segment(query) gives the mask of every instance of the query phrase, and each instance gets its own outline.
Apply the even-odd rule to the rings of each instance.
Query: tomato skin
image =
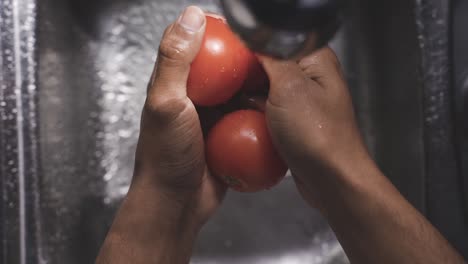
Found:
[[[195,59],[192,63],[187,85],[187,94],[194,104],[201,106],[215,106],[227,102],[235,93],[241,89],[247,75],[250,51],[234,33],[230,29],[225,20],[218,16],[206,15],[206,29],[201,49]]]
[[[252,110],[240,110],[232,113],[225,116],[213,127],[208,136],[206,144],[206,153],[208,165],[212,172],[226,183],[232,188],[240,192],[255,192],[270,188],[277,184],[285,175],[287,171],[287,167],[276,151],[274,147],[266,124],[265,115],[260,112]]]
[[[259,94],[267,94],[270,86],[269,78],[263,66],[258,59],[254,53],[250,53],[248,59],[248,67],[247,76],[242,89],[244,91]]]

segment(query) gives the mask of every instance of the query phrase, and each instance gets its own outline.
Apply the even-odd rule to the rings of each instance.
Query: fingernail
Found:
[[[200,31],[203,25],[205,20],[203,11],[199,8],[194,6],[188,6],[181,15],[178,22],[179,24],[180,25],[188,31],[194,33]]]

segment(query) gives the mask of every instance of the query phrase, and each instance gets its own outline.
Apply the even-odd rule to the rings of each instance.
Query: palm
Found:
[[[203,220],[207,220],[210,215],[218,208],[224,197],[227,189],[227,186],[220,181],[211,173],[205,160],[204,149],[204,135],[206,136],[211,128],[222,116],[222,112],[212,108],[196,108],[190,101],[190,111],[187,111],[187,120],[191,120],[191,122],[197,122],[193,125],[196,129],[194,136],[196,142],[200,142],[203,143],[197,147],[202,149],[203,156],[198,158],[203,164],[204,170],[201,176],[201,185],[198,198],[198,211],[201,215]]]

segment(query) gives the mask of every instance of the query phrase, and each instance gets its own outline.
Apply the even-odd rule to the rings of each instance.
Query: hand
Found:
[[[290,167],[299,189],[306,200],[321,211],[329,223],[352,263],[465,263],[462,258],[444,238],[398,191],[378,168],[369,155],[362,139],[354,117],[352,103],[336,57],[331,49],[324,48],[298,62],[280,62],[265,58],[261,58],[271,81],[270,93],[266,105],[266,115],[272,137],[277,148]]]
[[[218,206],[224,195],[226,188],[212,177],[205,162],[204,141],[200,120],[195,107],[187,96],[186,85],[191,63],[199,51],[204,33],[206,23],[203,11],[195,7],[189,7],[185,12],[185,20],[181,18],[166,29],[160,45],[157,63],[148,87],[147,97],[142,116],[141,131],[136,154],[136,161],[135,172],[132,187],[154,188],[168,199],[172,199],[184,207],[190,208],[189,216],[195,219],[199,224],[203,224]]]
[[[333,175],[338,174],[338,170],[344,170],[356,163],[360,163],[368,158],[367,152],[355,120],[351,99],[336,56],[330,48],[326,47],[305,58],[298,62],[282,62],[262,57],[261,59],[271,81],[270,93],[265,107],[268,123],[273,140],[280,153],[290,167],[300,191],[311,204],[318,206],[318,198],[313,196],[318,194],[315,189],[321,188],[320,182],[325,179],[332,180]]]
[[[188,7],[175,24],[169,26],[165,32],[160,45],[157,63],[148,88],[146,100],[142,115],[141,130],[137,148],[134,175],[130,189],[124,200],[102,247],[96,263],[188,263],[192,247],[198,232],[219,205],[227,188],[212,177],[205,162],[203,133],[198,114],[194,106],[187,96],[186,87],[191,63],[200,49],[206,23],[203,11],[196,7]]]

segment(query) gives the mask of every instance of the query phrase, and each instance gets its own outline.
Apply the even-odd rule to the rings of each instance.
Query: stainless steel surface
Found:
[[[20,153],[40,158],[37,167],[33,163],[24,178],[34,187],[26,196],[18,196],[20,173],[7,171],[21,166],[9,166],[10,156],[1,155],[2,193],[33,204],[23,215],[19,212],[21,206],[14,199],[8,216],[0,215],[12,221],[3,224],[3,230],[13,234],[8,244],[15,245],[7,253],[12,256],[22,256],[26,250],[37,251],[28,263],[91,263],[95,256],[120,201],[127,190],[133,167],[133,154],[138,133],[140,111],[144,99],[145,89],[155,58],[157,46],[164,27],[173,20],[186,4],[198,4],[210,11],[219,11],[215,0],[188,1],[184,0],[41,0],[39,4],[38,95],[38,109],[20,108],[33,115],[28,119],[18,119],[18,98],[25,98],[26,105],[34,106],[35,77],[24,73],[19,76],[28,76],[22,85],[25,95],[15,93],[18,84],[0,79],[7,87],[2,87],[0,100],[2,117],[12,117],[0,122],[0,151],[12,156],[14,163],[18,160],[17,151],[7,148],[10,142],[16,143],[21,130],[31,139]],[[372,153],[387,175],[418,208],[424,209],[422,196],[423,174],[420,82],[417,75],[418,49],[411,1],[397,0],[383,4],[379,0],[353,1],[354,14],[332,44],[342,60],[354,99],[361,127]],[[268,192],[253,195],[229,194],[222,208],[202,232],[195,249],[193,263],[347,263],[346,258],[329,227],[317,212],[308,208],[299,196],[289,177],[279,186]],[[35,10],[34,0],[0,0],[0,7],[5,7],[5,3],[16,3],[17,11]],[[13,226],[17,220],[35,228],[29,233],[24,229],[4,229]],[[0,41],[3,61],[7,57],[4,45],[10,43],[1,36]],[[33,55],[35,45],[31,44],[25,56],[15,55],[23,59]],[[2,256],[4,263],[18,263],[21,257],[6,258]],[[2,76],[15,76],[16,69],[10,71],[2,68]],[[39,210],[35,211],[35,189],[40,195]],[[2,31],[14,32],[5,21],[1,21]],[[36,236],[38,242],[26,249],[22,241],[35,241]],[[32,129],[20,130],[15,124],[32,125]],[[39,132],[34,127],[36,118],[33,113],[38,113]],[[33,28],[20,28],[34,37]],[[40,175],[37,187],[33,184],[37,171]],[[28,40],[15,41],[27,47]],[[35,139],[39,139],[40,147],[36,152]],[[2,19],[10,17],[1,9]],[[22,240],[25,233],[32,240]],[[1,61],[3,66],[12,64]],[[4,96],[7,91],[12,98]]]
[[[0,263],[34,263],[38,256],[38,240],[39,234],[37,221],[38,209],[38,199],[37,184],[38,179],[37,146],[37,98],[36,61],[37,44],[35,31],[36,25],[36,5],[34,0],[0,0],[0,198]]]
[[[457,123],[457,134],[459,142],[458,149],[460,156],[462,176],[464,179],[465,210],[468,211],[468,51],[466,48],[468,45],[468,34],[465,34],[468,21],[468,1],[458,0],[452,6],[454,18],[453,19],[453,46],[452,56],[454,60],[453,79],[455,90],[454,94],[456,107]]]
[[[416,28],[416,19],[414,13],[416,1],[400,0],[385,1],[365,0],[355,0],[347,10],[349,19],[344,23],[345,41],[342,62],[345,67],[361,129],[369,148],[381,170],[386,174],[404,196],[415,206],[424,213],[425,209],[425,168],[423,134],[423,93],[424,89],[419,70],[421,57]]]
[[[463,38],[466,34],[458,32],[459,28],[458,19],[462,11],[466,18],[467,10],[461,5],[457,5],[455,1],[433,0],[419,0],[417,4],[416,15],[422,58],[421,62],[424,90],[423,98],[424,120],[424,135],[426,167],[426,216],[433,224],[461,254],[468,258],[468,216],[463,191],[466,178],[463,174],[463,138],[458,133],[463,131],[458,130],[467,119],[458,120],[457,109],[460,105],[459,100],[463,98],[462,88],[454,79],[459,76],[463,59],[466,53],[466,47],[463,43]],[[458,49],[458,45],[464,45],[462,49]],[[462,27],[467,27],[463,22]]]

